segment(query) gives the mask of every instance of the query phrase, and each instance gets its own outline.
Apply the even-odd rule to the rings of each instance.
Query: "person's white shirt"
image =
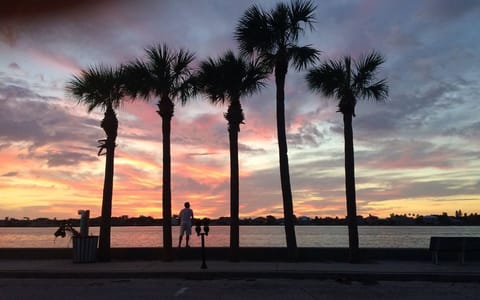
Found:
[[[190,225],[191,227],[191,221],[193,217],[193,210],[189,208],[183,208],[180,212],[179,216],[180,218],[180,224],[183,225]]]

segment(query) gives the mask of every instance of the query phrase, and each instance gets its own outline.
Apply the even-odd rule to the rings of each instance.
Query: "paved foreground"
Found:
[[[44,259],[30,260],[0,259],[0,299],[131,299],[262,299],[353,299],[357,300],[394,299],[480,299],[480,261],[470,262],[462,265],[455,261],[449,261],[436,265],[428,261],[416,261],[388,260],[368,261],[356,264],[341,262],[256,262],[248,261],[236,263],[225,261],[207,261],[208,269],[200,269],[201,264],[198,260],[166,262],[158,260],[146,261],[116,260],[106,263],[97,263],[75,264],[69,259]]]
[[[393,281],[432,281],[455,282],[480,282],[480,262],[469,262],[463,265],[455,261],[451,261],[435,265],[428,261],[373,261],[354,264],[338,262],[299,262],[295,263],[281,262],[242,262],[234,263],[226,261],[207,261],[208,269],[200,269],[201,261],[184,261],[164,262],[159,260],[147,261],[129,261],[121,260],[104,263],[73,264],[71,260],[58,259],[36,260],[20,260],[0,259],[0,278],[118,278],[142,278],[146,279],[159,278],[204,279],[229,279],[242,278],[249,279],[272,278],[307,279],[339,279],[346,278],[350,280]]]
[[[151,279],[132,278],[128,279],[108,279],[104,278],[78,279],[30,279],[2,278],[0,282],[0,299],[100,299],[104,300],[109,299],[216,299],[263,299],[353,299],[358,300],[391,299],[460,299],[465,300],[472,299],[480,299],[480,283],[476,282],[464,283],[406,281],[399,282],[391,281],[365,281],[333,280],[265,278],[257,279],[226,279],[204,280],[172,279],[161,278]]]

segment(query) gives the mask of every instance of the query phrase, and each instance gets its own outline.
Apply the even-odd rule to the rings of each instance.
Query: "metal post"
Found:
[[[205,254],[205,235],[208,235],[209,231],[209,220],[204,218],[203,223],[204,223],[203,230],[205,232],[201,232],[202,228],[201,227],[201,221],[197,221],[196,223],[195,230],[197,234],[197,236],[201,236],[201,250],[202,262],[201,269],[207,269]]]
[[[202,262],[201,269],[207,269],[206,261],[205,256],[205,237],[204,239],[205,233],[201,233],[201,246],[202,248],[201,252],[202,256]]]

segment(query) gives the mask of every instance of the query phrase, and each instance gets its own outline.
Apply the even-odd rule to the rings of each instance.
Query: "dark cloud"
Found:
[[[367,152],[357,151],[356,156],[358,165],[374,169],[421,169],[426,168],[449,169],[462,167],[456,159],[459,156],[464,156],[463,151],[452,147],[442,146],[437,145],[431,142],[413,139],[409,140],[392,139],[379,142],[372,146],[374,151]]]
[[[396,136],[408,134],[434,134],[439,135],[443,131],[433,125],[437,122],[441,122],[445,126],[447,120],[443,120],[444,114],[465,103],[466,99],[462,96],[461,91],[458,85],[444,82],[439,82],[416,88],[411,91],[402,92],[398,95],[396,91],[385,103],[366,103],[359,101],[357,105],[357,116],[353,119],[354,135],[354,139],[360,141],[373,141],[384,138],[392,138]],[[339,114],[330,131],[343,136],[343,123]],[[450,133],[454,132],[453,128]]]
[[[266,151],[266,150],[262,148],[253,147],[243,143],[239,143],[238,146],[239,153],[240,152],[257,153],[259,154],[267,152]]]
[[[288,143],[294,147],[298,148],[309,147],[317,147],[321,142],[324,138],[323,134],[317,126],[313,123],[302,124],[302,127],[299,128],[297,133],[287,133],[287,139]]]
[[[65,125],[69,123],[72,116],[59,109],[57,106],[45,102],[26,100],[19,101],[11,99],[4,98],[0,100],[0,139],[7,141],[26,141],[31,143],[34,148],[47,144],[51,142],[56,142],[68,140],[72,138],[72,133],[70,129],[65,129]],[[24,97],[28,96],[31,93],[25,89]]]
[[[478,137],[480,137],[480,122],[474,122],[464,126],[451,126],[451,125],[441,133],[447,136],[460,136],[466,138],[464,139],[473,140],[478,140]]]
[[[359,138],[363,137],[367,139],[371,137],[373,139],[380,137],[390,137],[393,135],[399,124],[399,116],[394,112],[386,110],[381,110],[376,112],[359,115],[354,119],[355,132],[362,132],[353,138]],[[340,131],[340,128],[336,129],[337,132],[343,134],[343,125]]]
[[[475,187],[472,183],[467,185],[461,180],[429,180],[410,178],[409,180],[405,179],[404,181],[395,181],[388,179],[383,179],[382,181],[386,187],[382,188],[376,188],[358,189],[358,193],[362,199],[364,199],[366,203],[372,203],[380,201],[385,201],[398,199],[419,198],[433,198],[438,197],[437,201],[441,198],[460,194],[475,193]],[[372,179],[365,179],[365,180],[372,181]]]
[[[13,62],[9,64],[8,67],[13,70],[19,70],[21,69],[19,65],[17,63]]]
[[[54,18],[62,15],[71,13],[75,14],[87,10],[93,9],[100,4],[110,2],[109,0],[93,1],[48,0],[48,1],[31,0],[18,0],[14,1],[4,1],[0,2],[0,20],[7,21],[13,20],[23,22],[37,22],[44,19]]]
[[[90,162],[97,161],[98,157],[94,155],[90,155],[82,153],[68,151],[58,152],[52,152],[48,151],[47,153],[37,154],[35,156],[36,158],[47,161],[47,167],[70,166],[74,166],[84,162]]]
[[[202,152],[200,153],[188,153],[188,155],[193,157],[194,156],[206,156],[215,155],[218,153],[208,152]]]
[[[175,182],[174,187],[176,191],[195,191],[199,193],[208,193],[212,192],[215,188],[215,186],[212,186],[202,183],[194,178],[188,177],[183,176],[179,174],[175,174],[174,176]]]
[[[472,14],[476,12],[480,11],[480,5],[479,1],[473,0],[452,1],[448,0],[426,0],[423,8],[419,12],[420,17],[426,17],[431,20],[444,21],[448,21],[454,19],[460,18],[467,14]]]
[[[29,153],[23,153],[19,148],[19,158],[36,158],[47,161],[47,167],[56,167],[64,165],[75,165],[81,162],[95,161],[97,157],[87,154],[82,154],[87,150],[72,151],[72,145],[67,146],[71,149],[64,151],[54,151],[39,148],[46,145],[50,148],[65,147],[66,143],[73,141],[87,145],[94,144],[98,136],[98,132],[86,128],[95,127],[99,127],[99,121],[92,121],[88,118],[82,118],[72,115],[61,101],[48,97],[44,97],[31,90],[27,85],[23,87],[8,85],[0,85],[0,148],[8,147],[17,142],[23,142]],[[91,150],[93,154],[95,149]]]
[[[418,47],[422,45],[421,43],[415,35],[411,33],[404,31],[402,27],[398,26],[399,27],[392,27],[388,35],[387,41],[391,46],[397,50],[400,48],[405,48]]]
[[[15,29],[12,25],[1,25],[0,23],[0,41],[4,42],[6,44],[11,47],[13,47],[16,45],[17,37],[17,33]]]
[[[188,145],[195,146],[203,146],[208,148],[227,149],[229,148],[228,143],[228,125],[221,112],[217,114],[205,113],[187,119],[178,112],[172,121],[172,132],[171,139],[172,143],[188,146]]]
[[[0,83],[0,99],[24,99],[41,98],[38,94],[34,92],[29,88],[24,86],[10,85],[4,85]]]
[[[13,172],[8,172],[4,174],[0,175],[0,177],[15,177],[20,173],[16,172],[11,171]]]

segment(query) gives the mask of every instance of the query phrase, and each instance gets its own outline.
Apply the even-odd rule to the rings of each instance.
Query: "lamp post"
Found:
[[[209,236],[208,235],[209,231],[209,223],[208,219],[204,219],[203,222],[203,232],[201,232],[201,221],[197,221],[196,224],[195,230],[197,234],[197,236],[201,236],[201,248],[202,262],[201,269],[207,269],[207,267],[205,259],[205,235]]]

